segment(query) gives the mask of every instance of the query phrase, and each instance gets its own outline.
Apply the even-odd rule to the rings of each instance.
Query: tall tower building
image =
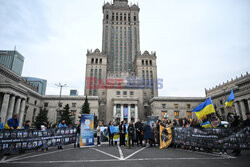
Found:
[[[139,19],[139,12],[140,10],[138,6],[136,5],[129,6],[127,0],[113,0],[113,4],[107,3],[103,6],[103,33],[102,48],[102,52],[107,55],[108,65],[108,70],[111,72],[129,72],[133,69],[132,67],[135,60],[137,54],[140,50]]]
[[[149,115],[151,109],[149,103],[152,98],[158,96],[157,79],[156,53],[145,51],[141,54],[140,47],[140,30],[139,13],[140,9],[137,4],[129,5],[127,0],[113,0],[112,4],[108,2],[103,5],[103,25],[102,50],[97,49],[87,51],[85,90],[85,95],[90,96],[98,96],[99,100],[99,105],[98,120],[102,120],[106,123],[112,120],[115,121],[119,121],[126,120],[127,122],[131,121],[136,121],[138,118],[143,119]]]

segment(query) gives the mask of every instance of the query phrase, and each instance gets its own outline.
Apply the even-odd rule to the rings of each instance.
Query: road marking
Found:
[[[22,154],[24,155],[17,156],[7,159],[9,161],[19,158],[24,157],[33,153],[35,152],[29,152],[31,153]]]
[[[68,149],[58,150],[50,152],[38,154],[37,155],[27,156],[19,158],[11,159],[6,160],[5,162],[14,161],[21,160],[25,159],[30,158],[41,156],[51,154],[59,152],[61,152],[74,149],[75,148],[70,148]]]
[[[95,148],[90,148],[96,151],[104,154],[114,158],[120,160],[120,157],[115,156],[111,154],[105,152],[97,149]]]
[[[120,160],[124,160],[124,156],[120,146],[118,144],[117,148],[118,147],[119,154],[120,156]]]
[[[214,156],[217,157],[222,157],[232,159],[236,158],[236,157],[228,155],[215,153],[211,153],[196,151],[194,151],[182,149],[176,149],[174,150],[183,151],[190,152],[199,154],[208,155]]]
[[[3,156],[3,159],[2,157],[1,161],[5,161],[7,157],[8,156]]]
[[[139,152],[145,149],[147,147],[144,147],[140,149],[126,157],[124,160],[126,160]]]
[[[223,160],[226,158],[220,157],[214,157],[212,158],[148,158],[130,159],[122,160],[116,159],[94,160],[73,160],[55,161],[0,161],[0,165],[1,163],[16,164],[44,164],[61,163],[79,163],[96,162],[109,162],[126,161],[157,161],[164,160],[168,161],[181,160]]]

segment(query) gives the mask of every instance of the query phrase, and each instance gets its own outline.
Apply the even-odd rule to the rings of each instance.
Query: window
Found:
[[[123,95],[126,96],[127,95],[127,91],[123,91]]]
[[[144,60],[142,60],[142,65],[144,65]]]
[[[136,21],[136,16],[134,16],[134,21]]]
[[[48,107],[48,102],[45,102],[44,105],[44,107]]]
[[[189,104],[187,104],[187,109],[190,110],[191,109],[191,105]]]
[[[95,63],[98,64],[98,60],[97,58]]]
[[[174,109],[178,109],[178,104],[174,104]]]
[[[94,58],[91,59],[91,64],[94,64]]]
[[[76,103],[72,103],[72,107],[76,107]]]
[[[37,101],[35,99],[34,104],[35,105],[37,105]]]
[[[148,65],[148,60],[146,60],[146,65]]]
[[[152,60],[149,61],[150,65],[151,67],[152,65]]]
[[[106,19],[108,20],[109,19],[109,15],[106,15]]]
[[[133,96],[134,94],[134,92],[132,91],[130,91],[130,96]]]
[[[100,59],[100,64],[102,64],[102,59]]]
[[[221,106],[223,103],[221,99],[220,102]]]
[[[166,104],[162,104],[162,108],[166,108]]]
[[[118,91],[117,90],[116,95],[120,95],[120,91]]]
[[[29,103],[29,97],[27,97],[27,103]]]
[[[178,120],[179,116],[179,111],[175,111],[174,114],[175,114],[175,118],[177,118]]]

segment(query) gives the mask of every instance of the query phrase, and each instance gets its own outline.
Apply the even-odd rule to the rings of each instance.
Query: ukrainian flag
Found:
[[[198,119],[200,119],[204,116],[212,113],[215,113],[215,110],[213,106],[211,98],[208,98],[207,100],[198,106],[192,111],[195,112],[196,115]]]
[[[210,122],[208,120],[207,122],[201,123],[200,126],[204,128],[212,128],[212,126]]]
[[[225,107],[231,107],[233,103],[233,102],[235,99],[233,89],[232,90],[226,102],[225,103]]]

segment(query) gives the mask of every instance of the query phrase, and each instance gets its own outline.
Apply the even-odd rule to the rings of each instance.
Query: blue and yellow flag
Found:
[[[225,103],[225,107],[231,107],[235,99],[233,89],[232,90],[226,102]]]
[[[215,113],[215,110],[213,106],[211,98],[208,98],[207,100],[198,106],[192,111],[195,112],[196,115],[198,119],[200,119],[204,116],[212,113]]]
[[[208,120],[207,122],[201,123],[200,126],[204,128],[212,128],[212,126],[210,122]]]

